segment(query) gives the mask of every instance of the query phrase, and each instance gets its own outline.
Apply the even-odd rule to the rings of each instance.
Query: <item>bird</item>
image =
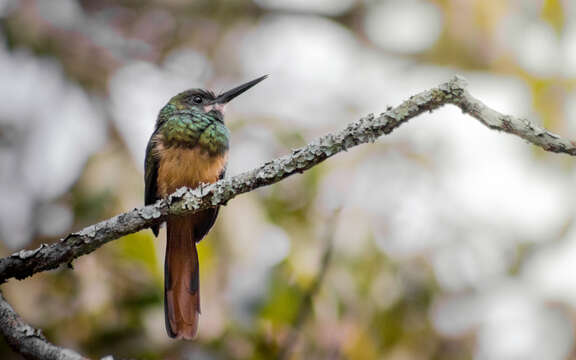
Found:
[[[194,188],[204,183],[214,183],[224,177],[228,159],[230,133],[224,122],[224,108],[230,101],[265,79],[269,75],[265,75],[217,95],[212,91],[201,89],[191,89],[180,93],[173,97],[159,112],[154,130],[147,145],[145,160],[145,204],[148,205],[168,196],[181,187]],[[164,268],[164,303],[166,331],[169,337],[179,339],[193,339],[197,335],[200,309],[199,265],[196,243],[203,239],[215,223],[219,210],[216,206],[190,215],[170,215],[165,219],[167,231],[167,241]],[[160,223],[150,226],[156,238],[159,233]]]

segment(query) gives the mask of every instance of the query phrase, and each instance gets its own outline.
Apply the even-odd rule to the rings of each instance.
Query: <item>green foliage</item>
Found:
[[[162,274],[159,270],[160,268],[157,257],[154,243],[155,239],[151,232],[147,230],[125,236],[115,242],[120,252],[120,254],[126,261],[134,261],[142,266],[155,278],[161,282]]]

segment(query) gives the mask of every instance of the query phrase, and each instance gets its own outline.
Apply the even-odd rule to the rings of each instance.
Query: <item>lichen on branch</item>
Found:
[[[53,269],[62,264],[68,264],[76,258],[90,253],[106,243],[162,222],[166,216],[176,214],[191,214],[208,208],[225,205],[229,201],[239,195],[280,181],[296,173],[301,173],[335,155],[361,144],[373,142],[383,135],[389,134],[404,123],[425,112],[432,111],[446,104],[452,104],[490,128],[516,135],[547,151],[576,155],[576,143],[552,133],[530,121],[497,112],[472,96],[466,89],[466,81],[460,77],[455,77],[449,81],[431,89],[419,93],[398,105],[377,116],[370,114],[349,124],[342,130],[323,136],[300,148],[294,150],[289,154],[270,161],[254,169],[212,184],[204,184],[194,189],[181,188],[167,198],[148,206],[135,209],[87,227],[78,232],[72,233],[55,243],[41,246],[33,250],[22,250],[0,260],[0,283],[12,278],[22,279],[42,271]],[[0,330],[16,350],[23,354],[30,353],[39,347],[62,352],[61,356],[49,357],[56,359],[81,359],[81,356],[50,344],[39,333],[21,334],[13,340],[14,326],[33,329],[25,324],[0,295],[0,314],[14,320],[0,322]],[[38,343],[45,342],[45,346]]]

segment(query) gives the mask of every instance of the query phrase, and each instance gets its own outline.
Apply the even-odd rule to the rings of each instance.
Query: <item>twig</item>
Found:
[[[278,360],[285,360],[291,355],[297,343],[301,330],[311,313],[313,300],[320,289],[329,267],[333,252],[333,244],[337,219],[340,213],[340,208],[333,213],[327,224],[326,232],[324,236],[324,245],[319,270],[313,282],[304,295],[296,316],[293,327],[280,350]]]
[[[88,359],[71,350],[58,347],[48,342],[39,329],[36,329],[25,323],[20,317],[6,301],[0,291],[0,332],[13,350],[19,353],[26,359],[51,360],[85,360]]]

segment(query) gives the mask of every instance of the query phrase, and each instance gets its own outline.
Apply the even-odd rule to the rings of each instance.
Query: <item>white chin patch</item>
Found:
[[[227,104],[221,104],[215,103],[217,104],[212,104],[204,106],[204,111],[207,112],[211,111],[212,110],[221,111],[219,112],[224,113],[226,105]]]

